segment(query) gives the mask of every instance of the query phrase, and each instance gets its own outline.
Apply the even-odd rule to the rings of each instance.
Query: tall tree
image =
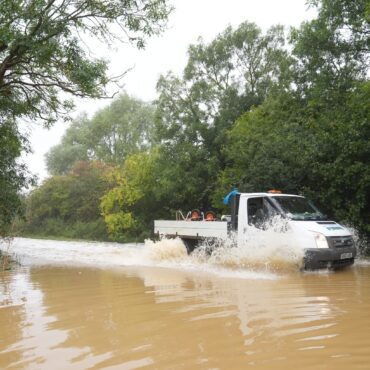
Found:
[[[293,54],[297,61],[296,67],[296,83],[301,95],[312,99],[317,105],[338,103],[342,94],[352,89],[355,83],[368,79],[370,63],[369,53],[370,49],[370,8],[368,0],[310,0],[308,3],[317,8],[318,12],[317,18],[309,22],[304,23],[299,29],[292,29],[291,38],[293,46]]]
[[[310,2],[318,7],[318,18],[304,24],[292,33],[292,50],[296,62],[294,66],[294,84],[289,91],[269,96],[261,106],[241,117],[230,131],[226,147],[227,167],[220,175],[218,184],[221,190],[237,184],[241,190],[259,191],[278,186],[286,191],[303,192],[315,199],[330,216],[353,225],[364,235],[370,236],[369,220],[370,216],[370,191],[369,172],[370,148],[368,144],[370,139],[369,40],[370,30],[368,2],[361,0],[349,1],[341,0],[329,1],[323,0]],[[214,204],[219,204],[220,190],[213,195]]]
[[[131,155],[123,164],[122,168],[118,168],[109,175],[110,179],[114,186],[103,197],[101,203],[101,210],[110,236],[115,240],[127,240],[132,238],[142,240],[142,237],[150,235],[151,224],[153,215],[155,212],[157,186],[156,181],[161,175],[156,170],[156,164],[157,154],[155,150],[149,154],[144,152]]]
[[[94,98],[106,96],[106,87],[110,79],[107,73],[108,60],[92,58],[85,45],[84,38],[89,37],[97,38],[109,45],[118,40],[123,41],[128,40],[140,48],[144,46],[144,38],[162,31],[170,10],[165,0],[127,0],[123,1],[105,0],[100,1],[82,0],[2,0],[0,4],[0,127],[6,126],[9,121],[17,123],[16,119],[26,119],[40,121],[49,126],[60,117],[65,118],[72,105],[71,100],[65,99],[66,96],[90,97]],[[14,141],[2,142],[4,150],[14,157],[7,162],[13,164],[12,170],[2,170],[0,174],[2,183],[13,184],[13,192],[28,184],[24,172],[17,169],[16,158],[20,150],[24,149],[24,140],[19,135],[14,139],[21,145],[14,151],[11,146]],[[2,211],[8,207],[3,202],[0,216],[1,222],[8,222],[8,215]],[[15,174],[12,180],[10,173]]]
[[[59,114],[70,107],[70,102],[62,99],[59,93],[62,91],[71,95],[97,98],[105,95],[105,87],[109,81],[107,74],[107,60],[90,58],[82,38],[86,36],[97,38],[110,45],[116,40],[128,40],[140,47],[144,47],[144,37],[161,31],[170,9],[164,0],[115,1],[111,0],[96,1],[86,0],[66,0],[62,1],[50,0],[3,0],[0,5],[0,115],[24,116],[50,123],[56,120]],[[114,24],[120,32],[112,32]]]
[[[296,85],[298,94],[306,101],[308,119],[316,128],[315,150],[313,154],[314,177],[316,182],[313,189],[318,189],[322,203],[329,204],[339,218],[350,222],[357,227],[363,235],[370,236],[369,219],[370,215],[369,162],[370,154],[368,145],[370,132],[369,80],[370,54],[370,6],[368,0],[313,0],[309,3],[318,8],[318,18],[304,24],[300,29],[293,31],[292,40],[294,44],[293,53],[298,60]],[[319,190],[316,184],[320,184]]]
[[[198,199],[190,198],[200,206],[209,207],[209,197],[214,187],[218,171],[224,167],[224,157],[221,150],[226,140],[226,132],[240,115],[254,106],[258,106],[271,91],[287,88],[290,82],[290,59],[284,47],[284,34],[282,26],[275,26],[264,34],[255,24],[244,22],[236,30],[229,27],[207,45],[200,39],[198,43],[189,47],[189,59],[182,78],[177,77],[170,73],[160,78],[158,82],[159,95],[156,122],[158,139],[163,145],[162,155],[166,158],[170,168],[178,168],[178,163],[192,162],[193,166],[181,166],[182,174],[175,177],[171,175],[169,182],[176,183],[173,188],[186,189],[192,181],[198,184]]]
[[[61,143],[51,149],[46,156],[46,160],[49,173],[54,174],[64,174],[69,172],[76,161],[98,160],[108,164],[118,165],[123,163],[128,156],[141,150],[148,149],[153,144],[154,136],[153,132],[154,124],[154,111],[155,109],[153,105],[131,97],[126,94],[123,94],[117,98],[108,106],[100,110],[90,119],[84,114],[76,118],[63,136]]]
[[[106,228],[100,213],[99,207],[101,198],[110,187],[110,183],[107,179],[107,173],[111,171],[111,168],[99,162],[76,162],[73,168],[68,174],[49,178],[27,196],[26,201],[27,212],[26,213],[26,222],[20,225],[21,232],[36,235],[43,235],[91,239],[107,239]]]
[[[22,214],[22,204],[19,198],[19,193],[23,187],[33,183],[33,179],[29,175],[25,166],[19,163],[18,159],[22,151],[25,147],[25,138],[19,133],[16,125],[11,120],[7,120],[0,125],[0,237],[7,233],[12,220],[16,216]]]
[[[158,126],[160,139],[164,142],[176,142],[176,140],[187,140],[205,147],[212,154],[218,156],[223,143],[225,130],[231,127],[237,118],[254,105],[259,105],[270,91],[278,86],[289,86],[289,72],[290,60],[284,48],[285,42],[283,28],[279,26],[272,27],[265,35],[255,24],[246,22],[234,30],[230,26],[210,43],[206,44],[200,39],[198,44],[190,46],[188,51],[189,59],[182,79],[176,77],[171,74],[160,78],[158,85],[159,96],[158,103]]]

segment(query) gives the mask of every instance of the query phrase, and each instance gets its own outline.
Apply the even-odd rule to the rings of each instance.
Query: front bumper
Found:
[[[334,269],[346,267],[352,265],[356,256],[357,252],[355,247],[348,247],[344,248],[330,248],[320,249],[318,248],[305,250],[304,263],[304,269],[309,270],[328,268],[332,268]]]

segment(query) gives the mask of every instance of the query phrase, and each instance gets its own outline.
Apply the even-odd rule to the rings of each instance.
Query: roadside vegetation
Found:
[[[370,87],[369,74],[370,6],[367,0],[310,0],[309,4],[317,8],[317,18],[289,31],[280,26],[274,26],[265,33],[254,23],[244,22],[238,27],[224,30],[209,43],[202,41],[188,47],[188,63],[180,77],[169,72],[158,79],[158,99],[151,103],[143,102],[124,93],[91,118],[82,115],[73,121],[59,144],[47,154],[47,165],[51,176],[35,189],[21,202],[15,197],[16,210],[25,209],[25,220],[16,225],[20,234],[123,241],[141,240],[151,234],[153,218],[173,217],[177,209],[187,210],[195,208],[223,211],[222,198],[235,185],[240,191],[265,191],[272,188],[307,195],[330,217],[356,228],[364,240],[370,236]],[[15,195],[28,180],[23,168],[15,168],[17,182],[11,188]],[[3,224],[8,224],[13,215],[7,216],[5,203],[0,197]],[[22,140],[11,129],[8,134]]]
[[[2,239],[2,250],[0,250],[0,273],[11,269],[14,265],[18,263],[18,262],[15,256],[10,254],[12,238],[10,237],[6,237]]]

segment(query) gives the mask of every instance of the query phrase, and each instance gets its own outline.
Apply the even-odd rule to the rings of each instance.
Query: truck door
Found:
[[[248,231],[251,227],[255,227],[263,230],[267,229],[268,225],[268,220],[271,220],[274,215],[279,214],[277,210],[266,196],[255,196],[255,197],[242,194],[240,199],[239,208],[238,226],[237,235],[238,245],[243,245],[248,239]]]
[[[247,217],[249,226],[253,226],[260,229],[266,229],[268,226],[268,221],[271,221],[272,217],[278,214],[277,210],[274,208],[273,204],[269,201],[268,197],[254,197],[248,199],[247,204]]]

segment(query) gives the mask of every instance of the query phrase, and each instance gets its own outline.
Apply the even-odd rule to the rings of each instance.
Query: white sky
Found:
[[[315,16],[315,11],[308,8],[305,0],[170,0],[176,9],[170,16],[168,28],[161,36],[148,39],[146,49],[139,51],[128,45],[117,45],[115,50],[108,51],[100,45],[93,51],[96,57],[108,57],[110,61],[110,71],[111,75],[117,75],[133,66],[133,70],[123,78],[122,83],[127,93],[145,100],[153,100],[156,96],[155,86],[159,76],[171,70],[176,74],[181,74],[187,60],[187,49],[190,44],[196,43],[199,36],[203,37],[205,41],[210,41],[230,24],[235,28],[244,21],[255,22],[263,31],[276,24],[281,24],[287,26],[299,26],[303,21],[311,19]],[[61,122],[49,130],[44,129],[35,124],[29,127],[31,145],[34,153],[29,155],[24,159],[32,173],[37,174],[40,180],[47,176],[44,155],[53,146],[58,144],[68,124]],[[85,100],[76,102],[76,109],[71,116],[76,116],[79,112],[85,111],[92,115],[99,109],[109,104],[110,100],[91,101]]]

